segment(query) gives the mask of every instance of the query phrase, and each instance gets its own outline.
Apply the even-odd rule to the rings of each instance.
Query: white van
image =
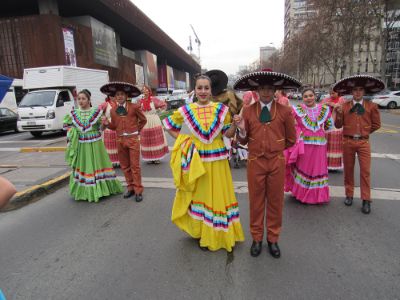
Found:
[[[17,113],[17,107],[21,100],[25,94],[24,90],[23,89],[23,80],[21,79],[13,79],[13,81],[7,92],[4,97],[1,101],[0,103],[0,107],[4,107],[9,109],[16,113]]]
[[[75,106],[73,92],[78,92],[83,89],[87,89],[92,93],[91,100],[93,106],[97,106],[104,101],[105,97],[100,91],[101,86],[109,82],[108,71],[81,68],[66,66],[54,66],[49,67],[26,69],[24,71],[23,87],[29,90],[20,103],[18,107],[18,119],[17,126],[19,131],[29,131],[33,136],[38,137],[44,132],[53,131],[58,131],[63,129],[63,117]]]

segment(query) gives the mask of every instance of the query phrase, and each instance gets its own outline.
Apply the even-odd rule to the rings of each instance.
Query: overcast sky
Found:
[[[194,42],[194,35],[190,26],[192,24],[201,42],[200,52],[202,68],[210,69],[221,69],[230,74],[237,73],[239,65],[247,65],[259,58],[259,47],[266,46],[273,46],[278,47],[282,44],[284,28],[284,0],[204,0],[200,1],[188,0],[131,0],[141,10],[167,34],[186,51],[189,44],[189,35],[192,36],[192,42],[193,52],[197,55],[199,50]]]

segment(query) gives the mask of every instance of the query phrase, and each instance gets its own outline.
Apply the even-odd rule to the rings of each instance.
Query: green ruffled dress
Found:
[[[85,200],[91,202],[98,202],[101,197],[122,193],[123,187],[117,178],[111,162],[105,148],[102,138],[100,129],[102,110],[95,108],[88,110],[83,110],[76,108],[64,117],[64,129],[68,130],[67,135],[67,139],[68,143],[65,157],[68,164],[72,169],[69,186],[71,195],[77,200]]]

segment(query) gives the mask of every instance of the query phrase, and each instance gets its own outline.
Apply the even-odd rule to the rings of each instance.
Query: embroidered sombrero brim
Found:
[[[236,90],[248,91],[249,90],[256,90],[258,87],[268,85],[283,89],[296,89],[302,86],[301,82],[294,78],[286,74],[268,71],[258,71],[260,72],[255,72],[247,74],[238,79],[235,83],[233,87]]]
[[[116,91],[122,91],[126,93],[128,97],[135,97],[140,96],[141,92],[137,87],[132,84],[125,82],[109,82],[101,87],[100,90],[103,93],[109,96],[115,96]]]
[[[366,94],[371,94],[379,92],[385,89],[385,85],[383,81],[374,77],[367,75],[355,75],[342,79],[333,85],[333,90],[339,93],[346,94],[351,94],[354,87],[364,87]]]
[[[206,72],[205,74],[211,79],[211,83],[212,95],[216,96],[223,92],[227,87],[228,80],[228,76],[223,71],[215,69],[216,70],[211,70]]]

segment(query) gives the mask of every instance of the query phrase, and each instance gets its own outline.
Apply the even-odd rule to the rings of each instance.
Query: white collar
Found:
[[[352,102],[353,100],[353,105],[357,104],[355,103],[361,103],[359,104],[363,105],[363,99],[360,100],[362,101],[356,102],[353,98]]]
[[[261,104],[261,109],[265,107],[266,105],[268,109],[270,112],[272,104],[274,100],[273,100],[271,101],[267,104],[266,104],[261,101],[258,102]]]

